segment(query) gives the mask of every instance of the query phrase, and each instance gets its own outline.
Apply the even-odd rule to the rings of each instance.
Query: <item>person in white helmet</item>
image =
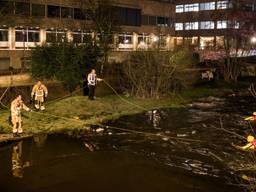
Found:
[[[34,85],[34,86],[31,93],[31,99],[35,100],[34,101],[35,107],[37,110],[45,110],[45,106],[44,105],[45,99],[48,95],[48,91],[47,87],[43,84],[42,83],[41,81],[38,81],[36,85]]]

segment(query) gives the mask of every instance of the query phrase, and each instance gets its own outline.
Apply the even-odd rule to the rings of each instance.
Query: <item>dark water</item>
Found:
[[[117,127],[146,132],[151,134],[140,134],[109,129],[101,133],[95,133],[90,136],[85,136],[81,139],[73,139],[62,135],[40,136],[0,148],[0,192],[17,191],[21,192],[92,191],[116,191],[129,192],[133,191],[172,192],[206,192],[244,191],[233,184],[241,184],[238,170],[254,163],[246,152],[238,151],[232,147],[231,143],[241,144],[244,142],[236,136],[219,129],[221,120],[224,128],[245,136],[252,131],[249,125],[242,120],[244,116],[249,115],[255,107],[253,99],[249,98],[238,98],[218,99],[212,98],[199,101],[190,107],[182,109],[156,110],[140,115],[124,117],[114,122],[110,122],[109,125]],[[188,141],[183,139],[194,139]],[[182,139],[178,140],[173,137]]]

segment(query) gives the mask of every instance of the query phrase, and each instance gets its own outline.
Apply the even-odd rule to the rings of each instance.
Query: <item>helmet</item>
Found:
[[[255,138],[251,135],[250,134],[247,138],[248,143],[249,142],[253,142]]]

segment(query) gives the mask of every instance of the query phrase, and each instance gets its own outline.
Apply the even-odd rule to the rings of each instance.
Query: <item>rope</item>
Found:
[[[3,98],[7,92],[9,90],[10,86],[8,86],[0,98],[0,100],[1,102]]]
[[[219,128],[212,126],[209,127],[219,130],[221,130],[228,133],[236,136],[244,140],[246,140],[246,137],[240,135],[234,132],[228,130],[223,127],[223,123],[221,117],[220,120],[220,126],[222,127]]]
[[[129,129],[116,127],[110,126],[104,126],[108,129],[118,130],[132,133],[145,135],[152,136],[161,137],[165,137],[169,139],[171,139],[183,141],[198,142],[203,142],[205,141],[197,140],[193,139],[181,138],[170,136],[159,134],[146,132],[133,130]]]
[[[146,111],[149,109],[145,109],[147,108],[141,106],[129,101],[129,100],[126,99],[121,96],[110,84],[103,79],[103,82],[117,95],[120,99],[126,103],[138,108],[144,110],[142,111]]]

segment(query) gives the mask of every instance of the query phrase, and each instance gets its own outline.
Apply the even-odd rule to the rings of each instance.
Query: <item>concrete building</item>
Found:
[[[88,36],[95,35],[90,28],[91,22],[82,9],[84,0],[0,0],[0,10],[2,21],[0,21],[0,71],[8,70],[10,67],[14,69],[25,69],[30,67],[30,50],[38,45],[66,40],[76,43],[85,43]],[[113,7],[119,22],[121,31],[113,35],[113,52],[130,51],[140,49],[147,49],[154,46],[157,46],[165,50],[171,49],[173,44],[170,34],[174,34],[173,19],[175,12],[173,4],[168,0],[157,1],[149,0],[113,0]]]
[[[252,37],[255,36],[254,42],[256,45],[256,0],[112,0],[115,13],[120,25],[120,30],[112,35],[113,55],[112,59],[121,58],[124,53],[128,51],[141,50],[146,50],[152,47],[157,47],[163,50],[171,50],[177,47],[186,45],[198,50],[214,50],[224,48],[224,38],[234,33],[239,34],[250,33]],[[83,7],[85,0],[0,0],[0,70],[2,74],[10,68],[17,69],[25,69],[30,67],[30,57],[31,49],[38,45],[66,40],[76,43],[85,43],[88,37],[97,35],[91,29],[91,22],[89,17],[81,10],[87,10],[86,3]]]
[[[256,36],[256,0],[175,0],[175,46],[179,46],[188,45],[195,48],[203,50],[206,49],[220,49],[224,48],[224,42],[225,38],[237,34],[241,35],[242,38],[249,38],[253,40],[253,37]]]

